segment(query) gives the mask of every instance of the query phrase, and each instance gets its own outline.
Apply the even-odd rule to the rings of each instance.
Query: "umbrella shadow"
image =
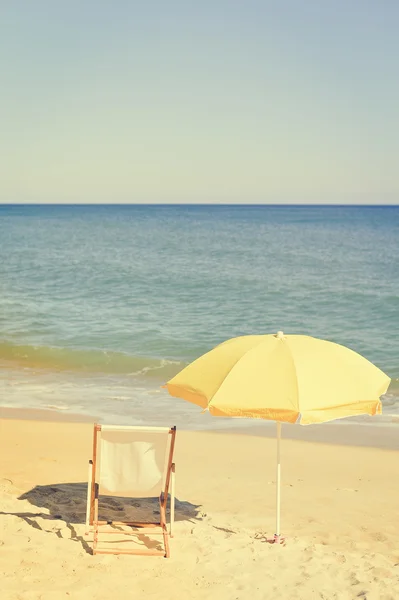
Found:
[[[18,512],[0,513],[4,515],[12,515],[20,517],[33,528],[48,532],[45,521],[63,520],[70,532],[70,539],[80,542],[85,552],[92,553],[91,548],[83,536],[78,534],[76,526],[83,525],[86,519],[87,483],[58,483],[54,484],[36,486],[27,492],[19,496],[18,500],[26,501],[39,509],[36,513],[24,511]],[[128,521],[153,522],[159,520],[159,497],[134,498],[104,495],[99,498],[99,519],[109,522],[118,521]],[[175,522],[184,521],[192,523],[202,519],[199,505],[175,498]],[[145,536],[137,536],[149,548],[153,548],[153,542]],[[63,537],[59,529],[52,532],[59,537]],[[169,518],[169,506],[167,512],[167,521]],[[39,511],[45,509],[46,513]]]

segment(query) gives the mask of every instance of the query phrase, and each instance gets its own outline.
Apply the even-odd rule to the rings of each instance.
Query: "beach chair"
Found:
[[[130,554],[170,556],[169,537],[173,537],[175,493],[175,466],[173,462],[176,428],[112,426],[95,424],[94,428],[93,443],[93,456],[89,463],[86,521],[86,533],[93,532],[93,554]],[[123,496],[129,498],[159,498],[159,521],[153,522],[119,521],[99,521],[99,496]],[[140,545],[137,549],[116,548],[106,549],[99,549],[99,536],[103,534],[125,534],[143,539],[143,531],[148,528],[154,534],[159,533],[163,538],[163,549]],[[167,504],[170,493],[170,524],[168,532],[166,518]]]

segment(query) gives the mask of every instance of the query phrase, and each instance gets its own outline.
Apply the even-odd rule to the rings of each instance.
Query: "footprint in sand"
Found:
[[[119,501],[107,498],[107,499],[102,502],[102,505],[107,508],[118,511],[122,511],[123,510],[123,506],[122,505]]]
[[[4,492],[8,493],[12,491],[14,487],[13,481],[9,479],[5,478],[4,478],[0,480],[0,492]]]
[[[375,540],[381,542],[386,542],[388,538],[387,537],[384,533],[380,532],[377,532],[374,536]]]
[[[343,564],[346,563],[347,559],[346,559],[345,555],[341,554],[338,554],[334,552],[333,555],[335,556],[336,560],[339,564]]]
[[[124,510],[124,508],[120,505],[111,505],[107,503],[102,503],[102,508],[105,509],[117,512],[123,512]]]

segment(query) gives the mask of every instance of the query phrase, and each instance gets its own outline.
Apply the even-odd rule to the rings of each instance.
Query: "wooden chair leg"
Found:
[[[173,463],[171,467],[171,488],[170,511],[170,536],[172,539],[174,530],[175,506],[175,463]]]
[[[93,461],[89,459],[88,476],[87,501],[86,514],[85,531],[85,535],[89,535],[90,525],[91,506],[92,502],[91,496],[92,488],[92,467]]]
[[[163,501],[160,507],[161,523],[161,525],[163,533],[164,544],[165,550],[165,558],[169,558],[170,556],[169,539],[169,534],[167,529],[166,520],[166,503],[167,502]]]
[[[96,554],[96,551],[98,543],[98,537],[99,533],[98,528],[99,528],[98,517],[98,494],[99,488],[98,484],[95,484],[95,488],[94,509],[94,516],[93,523],[94,527],[93,546],[93,554]]]

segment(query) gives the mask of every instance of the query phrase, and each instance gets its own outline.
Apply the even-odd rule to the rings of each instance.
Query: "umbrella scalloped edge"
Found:
[[[323,409],[307,411],[301,414],[300,421],[302,425],[316,424],[349,417],[363,415],[368,415],[373,416],[382,414],[382,405],[380,400],[369,401],[359,402],[344,405],[340,405]]]

